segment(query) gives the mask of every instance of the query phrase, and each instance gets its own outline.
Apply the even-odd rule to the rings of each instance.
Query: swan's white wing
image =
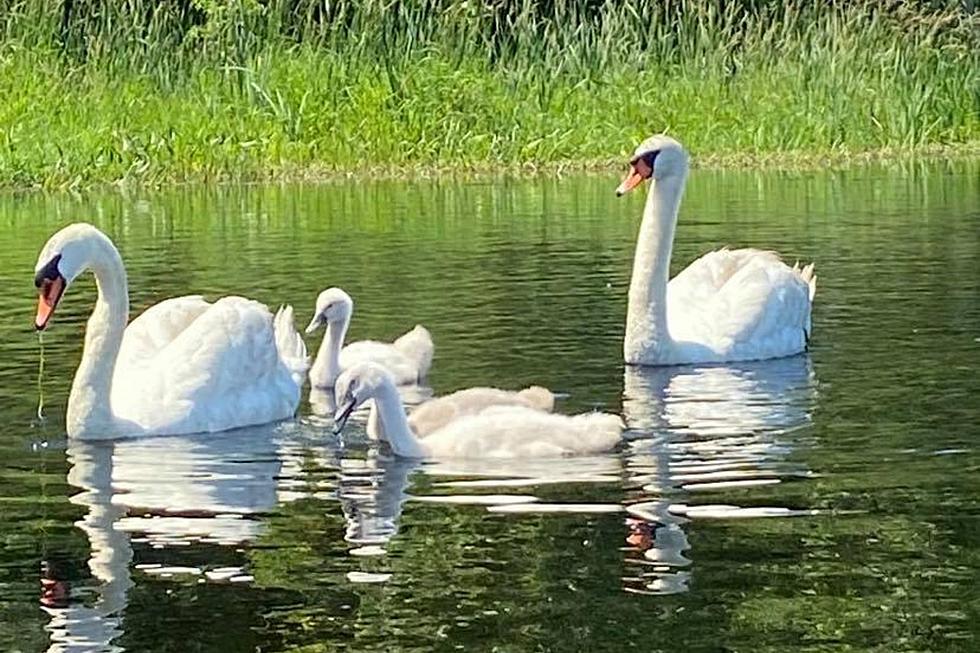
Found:
[[[195,295],[168,299],[151,306],[129,324],[125,330],[116,365],[116,371],[125,370],[132,365],[140,365],[156,356],[162,349],[168,345],[195,320],[212,305],[199,296]]]
[[[696,261],[668,284],[668,319],[672,337],[681,343],[690,342],[705,345],[715,352],[739,359],[764,358],[803,351],[810,326],[810,283],[799,270],[786,265],[774,253],[750,249],[713,251]]]
[[[162,434],[221,430],[282,419],[291,416],[299,400],[299,388],[281,359],[276,344],[271,313],[262,304],[240,297],[227,297],[216,302],[191,323],[169,344],[143,365],[116,379],[122,382],[118,404],[115,391],[113,410],[121,416],[136,422],[149,431]]]
[[[488,408],[477,414],[460,418],[421,441],[433,457],[482,458],[523,458],[550,457],[601,452],[611,449],[620,441],[623,424],[618,416],[602,413],[592,413],[570,416],[543,412],[521,406],[500,406]]]
[[[389,371],[397,384],[414,383],[419,379],[419,371],[417,365],[393,344],[367,340],[350,343],[342,349],[339,357],[340,369],[347,369],[359,363],[368,362],[373,362],[383,366]]]
[[[781,265],[779,257],[773,252],[749,248],[733,250],[725,248],[705,254],[694,261],[674,277],[668,284],[668,312],[677,310],[681,313],[696,307],[698,303],[709,301],[733,279],[741,270],[750,265]]]

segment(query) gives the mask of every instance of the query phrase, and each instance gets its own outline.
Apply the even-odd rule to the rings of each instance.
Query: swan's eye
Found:
[[[43,267],[36,273],[34,282],[36,288],[41,289],[47,281],[48,284],[62,277],[58,265],[62,257],[60,253],[54,257]]]
[[[641,157],[645,164],[650,167],[651,171],[654,167],[654,164],[657,157],[660,153],[660,150],[656,150],[651,152],[646,153]]]
[[[654,167],[655,160],[661,151],[659,149],[654,151],[647,152],[634,156],[630,161],[630,166],[644,178],[648,178],[652,176]]]

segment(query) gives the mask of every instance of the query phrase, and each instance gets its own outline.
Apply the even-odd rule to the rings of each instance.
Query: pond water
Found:
[[[621,356],[626,290],[643,196],[615,199],[616,177],[196,189],[75,196],[10,195],[0,198],[0,279],[7,290],[0,314],[0,453],[3,467],[0,494],[0,647],[4,650],[618,650],[977,650],[978,625],[980,374],[980,164],[968,162],[861,168],[844,172],[772,173],[694,171],[678,227],[673,272],[708,250],[727,244],[774,248],[790,260],[816,261],[819,282],[810,354],[754,365],[624,370]],[[40,245],[62,224],[81,219],[95,222],[117,242],[128,268],[134,313],[177,293],[244,294],[270,304],[292,303],[304,323],[321,288],[342,285],[356,300],[351,338],[392,338],[419,322],[434,333],[437,354],[429,383],[436,395],[478,383],[514,388],[537,382],[561,392],[560,411],[600,409],[621,413],[629,424],[628,443],[609,455],[548,461],[423,463],[395,460],[368,444],[362,420],[339,440],[305,397],[297,421],[218,436],[154,438],[94,444],[66,442],[63,411],[95,290],[91,276],[74,284],[44,340],[45,369],[38,385],[39,345],[33,330],[33,267]]]

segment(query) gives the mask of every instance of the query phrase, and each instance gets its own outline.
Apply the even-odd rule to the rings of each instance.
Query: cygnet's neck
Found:
[[[385,379],[374,392],[374,408],[377,412],[377,418],[380,424],[378,431],[378,437],[387,440],[394,454],[398,456],[410,458],[423,458],[427,456],[427,451],[410,427],[405,410],[397,389],[391,379]]]
[[[336,380],[340,373],[340,366],[339,359],[351,318],[347,317],[342,319],[327,323],[326,332],[319,348],[317,356],[310,370],[311,386],[333,390]]]

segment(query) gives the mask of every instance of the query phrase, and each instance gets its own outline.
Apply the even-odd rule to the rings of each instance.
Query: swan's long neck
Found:
[[[380,423],[379,436],[387,440],[393,452],[399,456],[413,458],[426,458],[426,450],[410,427],[404,407],[396,387],[390,380],[386,380],[376,391],[374,395],[375,409]]]
[[[111,404],[112,379],[118,354],[128,319],[128,290],[125,270],[119,253],[109,241],[104,240],[95,247],[93,260],[90,266],[96,278],[98,298],[86,328],[83,356],[74,378],[67,408],[66,423],[68,434],[72,436],[100,437],[112,437],[114,420]]]
[[[624,342],[624,357],[627,364],[661,363],[672,342],[668,327],[666,299],[670,260],[678,209],[683,191],[686,175],[677,175],[653,182],[648,195],[637,242],[629,294],[626,331]]]
[[[333,389],[335,382],[341,371],[339,362],[340,354],[350,322],[350,317],[334,322],[328,322],[325,335],[320,345],[316,359],[310,371],[311,385],[316,387]]]

